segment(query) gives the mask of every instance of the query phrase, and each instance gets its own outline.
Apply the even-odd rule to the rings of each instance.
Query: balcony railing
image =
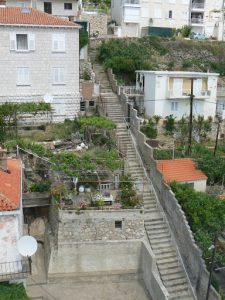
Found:
[[[23,260],[11,262],[0,263],[0,282],[12,280],[22,279],[27,278],[31,271],[30,269],[29,260],[27,259],[23,259]]]
[[[203,18],[191,18],[191,23],[196,24],[203,24]]]
[[[204,2],[193,2],[192,4],[192,8],[195,9],[204,9],[205,5]]]
[[[171,99],[177,99],[181,98],[182,99],[189,98],[191,93],[191,90],[184,90],[182,93],[182,94],[172,90],[169,90],[168,93],[168,98]],[[210,96],[211,95],[211,91],[199,91],[199,92],[195,94],[194,92],[195,99],[196,98],[206,98]]]
[[[123,90],[125,94],[130,95],[143,95],[143,90],[135,88],[137,87],[135,86],[123,86]]]
[[[140,4],[140,0],[124,0],[123,3],[124,4],[134,4],[139,5]]]

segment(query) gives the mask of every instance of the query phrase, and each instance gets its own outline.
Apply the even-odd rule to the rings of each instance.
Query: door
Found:
[[[183,95],[183,79],[179,78],[174,78],[173,85],[173,96],[179,97]]]
[[[52,14],[52,3],[50,2],[44,2],[44,12],[49,13],[47,14]]]
[[[193,85],[193,93],[196,97],[201,95],[202,89],[202,79],[195,79]]]

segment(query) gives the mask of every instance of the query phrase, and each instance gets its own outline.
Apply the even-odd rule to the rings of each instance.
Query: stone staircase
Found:
[[[193,293],[180,259],[175,242],[172,237],[170,229],[162,209],[158,202],[149,178],[147,176],[136,148],[134,140],[128,129],[122,112],[122,108],[117,95],[113,93],[108,79],[103,67],[94,61],[93,68],[96,75],[96,80],[100,82],[101,86],[101,96],[104,113],[114,121],[117,125],[117,142],[120,152],[122,152],[126,160],[125,163],[125,171],[131,175],[137,189],[143,196],[143,201],[145,212],[145,227],[147,236],[152,249],[155,255],[158,269],[161,279],[170,296],[169,300],[190,300],[196,299]]]

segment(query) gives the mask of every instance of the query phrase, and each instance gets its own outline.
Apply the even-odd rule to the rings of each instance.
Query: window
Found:
[[[178,102],[172,102],[171,105],[171,111],[174,112],[178,111]]]
[[[91,100],[89,102],[89,107],[94,107],[95,105],[95,101]]]
[[[82,100],[80,102],[80,110],[81,112],[86,111],[86,102]]]
[[[49,13],[47,14],[52,14],[52,3],[50,2],[44,2],[44,12]]]
[[[64,68],[60,67],[56,67],[54,68],[53,69],[53,84],[65,84],[65,72]]]
[[[67,10],[72,10],[72,3],[64,3],[64,9]]]
[[[115,221],[115,228],[120,229],[122,229],[122,221]]]
[[[172,19],[172,10],[169,10],[169,17],[168,15],[169,19]]]
[[[10,33],[10,50],[19,51],[34,51],[35,49],[35,36],[34,34],[18,33]]]
[[[30,75],[29,68],[25,67],[21,67],[17,69],[17,85],[30,85]]]
[[[17,34],[16,37],[16,46],[17,50],[28,50],[28,38],[27,34]]]
[[[52,37],[52,51],[55,52],[65,52],[65,34],[53,34]]]

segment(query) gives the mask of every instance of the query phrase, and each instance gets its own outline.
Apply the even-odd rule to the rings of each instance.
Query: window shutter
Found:
[[[52,51],[64,52],[65,50],[65,34],[53,34],[52,37]]]
[[[16,34],[14,33],[10,33],[10,50],[16,50]]]
[[[28,37],[28,49],[34,51],[35,49],[35,35],[33,34],[29,34]]]
[[[61,68],[59,69],[60,73],[60,81],[62,84],[65,80],[64,72],[64,68]]]
[[[24,68],[24,83],[29,84],[30,80],[29,68],[28,70],[28,68]]]

